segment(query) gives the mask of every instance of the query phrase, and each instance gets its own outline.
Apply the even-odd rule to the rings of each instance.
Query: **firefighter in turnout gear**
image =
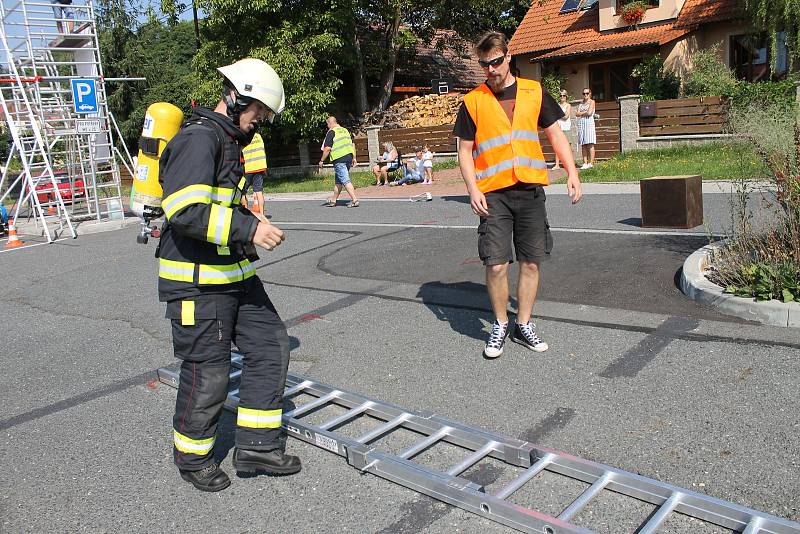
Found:
[[[240,473],[292,474],[301,471],[300,459],[284,452],[285,438],[281,428],[284,389],[289,357],[289,341],[286,329],[255,272],[255,244],[270,251],[284,240],[284,232],[242,207],[242,197],[247,188],[242,148],[249,144],[259,124],[272,121],[285,107],[282,81],[271,67],[260,60],[248,58],[218,69],[224,78],[222,98],[214,109],[198,108],[167,146],[160,159],[160,178],[163,188],[162,206],[166,220],[159,247],[159,298],[167,303],[166,317],[171,320],[175,356],[182,360],[173,426],[174,459],[182,478],[202,491],[219,491],[230,485],[230,479],[213,458],[218,421],[228,390],[231,342],[244,354],[232,465]]]

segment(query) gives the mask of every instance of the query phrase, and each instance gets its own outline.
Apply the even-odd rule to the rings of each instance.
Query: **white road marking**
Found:
[[[291,221],[270,221],[277,226],[330,226],[353,227],[374,227],[397,228],[424,228],[447,229],[477,229],[477,225],[456,225],[422,224],[382,223],[332,222],[317,222],[309,221],[305,222]],[[660,231],[599,229],[584,228],[550,227],[551,231],[578,233],[605,234],[634,235],[679,236],[709,236],[708,232],[694,232]],[[717,238],[721,234],[712,234]]]

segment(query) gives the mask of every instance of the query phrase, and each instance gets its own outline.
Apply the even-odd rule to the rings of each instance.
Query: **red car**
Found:
[[[67,202],[71,202],[75,199],[80,199],[86,197],[86,191],[84,182],[82,178],[75,179],[72,183],[68,174],[64,171],[54,172],[54,176],[63,201]],[[53,190],[52,183],[44,178],[42,178],[36,188],[36,193],[39,203],[43,203],[54,202],[56,199]]]

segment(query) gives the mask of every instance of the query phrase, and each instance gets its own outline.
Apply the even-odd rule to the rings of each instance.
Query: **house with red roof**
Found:
[[[510,42],[510,50],[514,58],[516,70],[520,76],[536,79],[549,72],[556,72],[566,78],[566,88],[572,98],[578,98],[584,87],[589,87],[597,101],[611,101],[623,95],[638,93],[638,80],[631,76],[632,70],[646,55],[660,54],[667,67],[680,76],[685,75],[691,66],[691,58],[696,51],[718,45],[721,60],[743,79],[755,81],[786,72],[787,58],[785,47],[779,47],[775,72],[770,72],[770,47],[766,36],[755,36],[741,13],[738,0],[644,0],[647,5],[643,18],[633,24],[622,17],[625,7],[633,0],[535,0]]]

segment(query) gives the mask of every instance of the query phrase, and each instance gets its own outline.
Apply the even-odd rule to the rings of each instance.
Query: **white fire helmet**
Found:
[[[285,106],[285,98],[283,86],[281,79],[272,67],[263,61],[255,58],[244,58],[230,65],[224,66],[217,69],[224,77],[230,81],[241,96],[252,98],[259,101],[269,108],[276,115],[280,114]]]

